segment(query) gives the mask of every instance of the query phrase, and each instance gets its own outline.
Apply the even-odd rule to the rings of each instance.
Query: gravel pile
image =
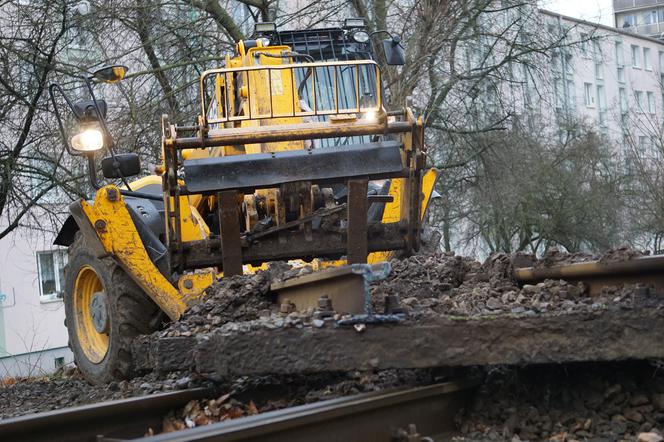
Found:
[[[454,439],[460,441],[539,441],[543,440],[560,442],[585,441],[659,441],[664,433],[664,367],[646,363],[623,363],[619,364],[582,364],[559,366],[534,366],[518,369],[506,369],[489,372],[485,382],[479,391],[471,408],[458,416],[459,428],[464,437]]]
[[[270,309],[274,309],[274,298],[269,295],[269,288],[274,275],[269,271],[261,271],[252,275],[241,275],[225,278],[213,284],[207,291],[203,302],[194,306],[185,312],[179,321],[168,325],[166,329],[160,332],[160,336],[191,336],[195,334],[204,333],[220,328],[225,324],[246,322],[256,320],[262,316],[269,315]]]
[[[598,259],[602,262],[613,262],[632,259],[645,254],[628,248],[621,248],[599,256],[580,253],[568,254],[551,247],[540,261],[527,254],[494,254],[483,263],[451,253],[440,253],[432,255],[417,255],[404,259],[391,261],[392,271],[388,279],[372,284],[373,313],[385,313],[386,297],[396,295],[409,320],[446,316],[478,318],[498,315],[525,316],[587,312],[616,308],[661,307],[664,303],[662,296],[638,290],[632,285],[606,287],[600,296],[590,297],[584,283],[571,283],[561,280],[549,280],[536,284],[519,287],[512,277],[513,265],[541,267],[575,263]],[[286,279],[312,272],[310,267],[294,268],[284,263],[273,263],[268,270],[251,275],[237,276],[215,283],[208,291],[204,302],[188,310],[179,322],[171,324],[158,335],[164,337],[191,336],[213,332],[227,334],[265,329],[336,327],[338,319],[347,319],[339,315],[323,318],[317,318],[314,311],[294,312],[280,310],[268,288],[273,281]]]
[[[569,283],[563,280],[547,280],[540,283],[519,287],[512,277],[512,257],[504,254],[494,254],[482,264],[451,254],[440,254],[432,256],[413,256],[404,260],[394,262],[394,270],[387,280],[374,285],[372,292],[374,310],[379,312],[384,310],[386,295],[398,295],[410,319],[415,319],[445,315],[468,317],[476,317],[502,315],[529,316],[540,314],[560,314],[601,310],[611,308],[664,307],[664,298],[659,295],[638,290],[632,285],[606,287],[600,295],[595,297],[588,296],[588,288],[582,283]],[[579,254],[567,255],[554,250],[533,265],[540,267],[581,262],[597,258],[590,255]],[[627,249],[620,249],[598,258],[605,262],[629,259],[643,254]]]
[[[192,374],[172,373],[164,377],[160,377],[154,374],[118,382],[112,382],[106,385],[96,386],[91,385],[75,370],[67,374],[61,374],[49,377],[5,381],[0,387],[0,419],[64,408],[106,401],[184,389],[211,386],[209,382]]]

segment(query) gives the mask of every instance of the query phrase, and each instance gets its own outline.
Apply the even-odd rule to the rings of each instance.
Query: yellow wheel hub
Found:
[[[104,290],[101,280],[93,268],[89,266],[85,266],[80,269],[75,281],[73,298],[74,310],[76,313],[75,323],[78,340],[81,348],[89,361],[96,364],[100,363],[104,358],[108,351],[109,345],[109,338],[108,333],[97,331],[100,327],[98,317],[99,313],[98,308],[98,298],[103,294]]]

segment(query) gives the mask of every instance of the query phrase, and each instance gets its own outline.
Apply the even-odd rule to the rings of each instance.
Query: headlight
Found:
[[[353,40],[359,43],[364,43],[368,42],[370,38],[369,34],[365,31],[357,31],[353,33]]]
[[[83,152],[94,152],[102,149],[104,144],[103,135],[100,129],[94,128],[89,128],[84,130],[71,138],[72,149]]]
[[[377,111],[375,110],[370,110],[364,113],[364,119],[371,121],[376,121],[377,119]]]

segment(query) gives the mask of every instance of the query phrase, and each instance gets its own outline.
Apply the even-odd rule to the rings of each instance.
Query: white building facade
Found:
[[[34,376],[49,373],[60,367],[73,361],[73,356],[68,347],[67,331],[64,325],[64,305],[61,299],[66,250],[53,246],[51,235],[18,229],[0,241],[0,378],[18,376]]]
[[[664,69],[664,43],[660,40],[551,13],[541,11],[549,31],[565,32],[567,40],[575,43],[570,47],[564,47],[550,54],[551,60],[550,80],[552,84],[550,102],[559,121],[565,121],[560,117],[571,117],[589,123],[618,146],[624,148],[635,144],[644,149],[651,147],[654,142],[652,138],[659,130],[664,114],[664,98],[662,84]]]

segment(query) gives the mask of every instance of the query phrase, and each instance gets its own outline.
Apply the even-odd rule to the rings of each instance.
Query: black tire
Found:
[[[69,345],[74,355],[77,366],[89,382],[96,384],[106,383],[115,380],[127,379],[134,375],[131,352],[131,343],[138,334],[150,334],[158,328],[161,310],[122,269],[110,258],[99,259],[87,248],[82,234],[78,232],[68,251],[68,263],[65,269],[65,283],[64,298],[66,321],[69,338]],[[108,320],[108,343],[106,352],[101,361],[93,361],[86,354],[80,343],[76,307],[74,297],[76,281],[80,271],[88,267],[92,268],[103,286],[106,297]]]

